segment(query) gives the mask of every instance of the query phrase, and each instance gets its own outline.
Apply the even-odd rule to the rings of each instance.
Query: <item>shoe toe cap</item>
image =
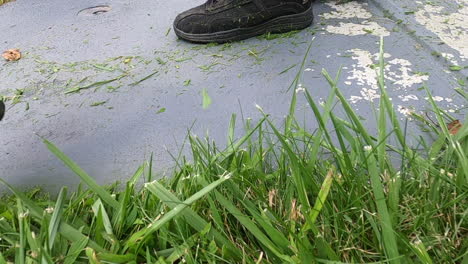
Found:
[[[211,26],[209,22],[210,16],[205,12],[206,6],[202,5],[197,7],[193,8],[181,13],[175,18],[174,23],[174,28],[182,32],[192,34],[201,34],[209,32]]]
[[[190,13],[191,12],[185,12],[180,14],[179,14],[174,21],[174,28],[185,33],[198,34],[202,34],[208,32],[210,27],[209,23],[203,23],[207,19],[203,15]]]

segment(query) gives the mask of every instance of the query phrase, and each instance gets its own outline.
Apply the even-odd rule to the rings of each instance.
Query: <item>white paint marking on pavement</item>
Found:
[[[346,19],[355,18],[368,19],[372,17],[372,14],[364,8],[364,4],[359,3],[355,1],[342,4],[338,4],[335,2],[330,2],[325,4],[336,10],[329,13],[325,13],[320,15],[323,19]]]
[[[369,34],[377,36],[389,36],[390,32],[385,28],[381,26],[377,23],[372,21],[368,21],[368,19],[372,18],[372,14],[364,7],[368,4],[355,2],[350,2],[342,4],[338,4],[335,2],[325,4],[335,10],[328,13],[321,14],[320,16],[324,19],[334,19],[347,20],[354,18],[364,20],[357,23],[343,22],[339,22],[339,26],[329,25],[324,28],[327,32],[335,34],[340,34],[344,35],[353,36],[364,35]]]
[[[374,22],[363,21],[362,24],[350,23],[346,23],[340,22],[338,26],[334,26],[330,25],[326,27],[326,31],[335,34],[340,34],[349,36],[353,36],[364,35],[369,34],[377,36],[389,36],[390,32],[385,28]]]
[[[352,59],[356,61],[356,64],[352,65],[352,69],[348,72],[351,74],[347,77],[348,81],[353,81],[360,86],[364,86],[361,90],[359,95],[350,96],[350,101],[355,104],[361,100],[373,101],[375,99],[379,98],[378,90],[377,77],[378,65],[376,64],[379,54],[371,54],[368,50],[354,49],[346,51],[353,54]],[[416,84],[420,84],[429,79],[429,76],[425,75],[414,74],[411,68],[412,64],[407,59],[395,58],[389,61],[385,68],[385,72],[386,80],[391,82],[393,85],[395,90],[399,90],[401,94],[399,97],[402,101],[418,100],[417,96],[413,94],[406,94],[409,88],[413,87]],[[386,59],[391,58],[390,54],[387,53],[383,55]]]
[[[434,33],[449,46],[459,52],[462,59],[468,58],[468,8],[467,1],[460,1],[459,4],[460,8],[455,12],[449,12],[445,7],[426,4],[421,5],[420,10],[415,13],[415,18],[417,22],[421,24]]]

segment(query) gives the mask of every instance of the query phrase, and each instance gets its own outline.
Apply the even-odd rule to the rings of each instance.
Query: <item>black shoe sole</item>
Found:
[[[313,21],[313,9],[311,5],[309,9],[302,13],[278,17],[261,24],[246,28],[238,28],[230,30],[211,33],[200,34],[186,33],[174,27],[174,31],[179,38],[196,43],[221,43],[244,40],[249,38],[268,33],[283,33],[295,30],[303,29],[311,25]]]

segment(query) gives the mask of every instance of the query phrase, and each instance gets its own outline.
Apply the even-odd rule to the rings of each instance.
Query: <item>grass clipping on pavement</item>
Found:
[[[231,117],[227,147],[220,150],[214,142],[187,135],[192,152],[192,162],[177,158],[177,165],[172,178],[153,180],[151,160],[143,164],[123,187],[116,185],[104,188],[50,142],[43,140],[50,150],[87,185],[69,195],[64,187],[54,201],[39,197],[34,193],[24,193],[3,182],[15,195],[0,203],[0,263],[199,263],[466,263],[468,246],[467,233],[468,125],[462,126],[454,136],[446,126],[448,116],[435,103],[427,89],[433,112],[439,122],[432,129],[438,139],[429,144],[422,141],[417,150],[407,145],[405,133],[385,89],[383,70],[384,66],[382,41],[379,80],[381,98],[377,114],[378,130],[377,135],[371,135],[337,87],[337,78],[331,78],[327,72],[322,73],[331,86],[330,95],[323,107],[319,107],[308,92],[304,93],[319,126],[313,134],[299,125],[295,118],[297,96],[302,94],[293,90],[290,111],[281,130],[266,115],[257,123],[245,122],[246,135],[235,139],[236,117]],[[339,104],[345,111],[345,117],[336,116],[333,110]],[[298,87],[301,70],[291,87]]]

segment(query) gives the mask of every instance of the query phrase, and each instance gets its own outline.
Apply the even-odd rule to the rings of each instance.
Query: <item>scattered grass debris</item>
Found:
[[[156,114],[160,114],[165,112],[166,110],[167,109],[163,107],[159,109],[156,113]]]
[[[90,104],[91,107],[94,107],[103,105],[107,103],[107,99],[106,101],[98,101]]]
[[[211,105],[212,101],[211,97],[210,97],[206,88],[203,88],[202,91],[202,105],[203,109],[206,109]]]
[[[449,68],[450,71],[460,71],[468,67],[468,66],[464,66],[463,68],[463,66],[455,65],[450,65]]]
[[[285,69],[278,74],[279,75],[281,75],[296,67],[297,65],[298,64],[294,64],[290,66]]]
[[[119,80],[127,76],[128,75],[124,74],[112,79],[95,82],[88,85],[73,88],[66,91],[65,90],[65,94],[77,93],[81,91],[82,90],[91,89],[89,88],[99,87],[106,84]]]
[[[152,73],[139,80],[135,82],[130,84],[130,86],[135,86],[147,80],[155,75],[160,71],[157,70]]]
[[[183,83],[184,86],[188,86],[191,85],[191,79],[187,79],[189,80],[185,80]]]

